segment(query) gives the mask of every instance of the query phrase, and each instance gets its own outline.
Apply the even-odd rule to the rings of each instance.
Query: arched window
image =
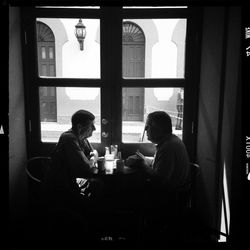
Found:
[[[145,74],[145,37],[143,32],[141,28],[136,24],[132,22],[127,21],[123,23],[122,48],[123,46],[123,78],[144,78]],[[144,107],[144,88],[123,88],[123,121],[143,121]]]
[[[38,66],[39,76],[47,76],[52,77],[56,76],[55,57],[55,38],[53,33],[51,29],[45,24],[39,21],[37,23],[37,40]],[[49,121],[53,122],[57,120],[56,99],[56,87],[39,87],[40,103],[40,121]]]
[[[127,21],[123,23],[123,43],[128,43],[132,42],[134,43],[145,44],[145,37],[143,32],[141,28],[136,24],[132,22]]]

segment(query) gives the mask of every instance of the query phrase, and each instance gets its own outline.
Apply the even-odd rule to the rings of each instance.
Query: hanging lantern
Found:
[[[84,40],[86,36],[86,28],[84,24],[82,23],[82,19],[79,19],[79,21],[77,25],[75,25],[75,35],[80,45],[80,50],[83,50],[84,48]]]

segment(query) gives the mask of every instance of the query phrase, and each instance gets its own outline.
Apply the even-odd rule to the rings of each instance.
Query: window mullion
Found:
[[[121,141],[122,127],[122,90],[121,86],[122,74],[122,21],[121,12],[122,10],[119,6],[113,9],[112,19],[113,27],[112,47],[113,51],[110,72],[112,76],[112,86],[111,90],[112,96],[111,103],[112,101],[112,143],[120,145]]]
[[[156,79],[152,78],[148,79],[144,78],[145,79],[122,79],[122,86],[125,87],[184,87],[186,82],[186,80],[184,79],[172,79],[168,78],[164,79]]]
[[[66,87],[100,87],[102,83],[103,82],[99,79],[89,79],[71,78],[47,78],[37,77],[36,80],[36,84],[37,82],[38,86],[47,86]]]
[[[120,46],[117,42],[119,34],[119,8],[115,7],[103,7],[101,17],[101,67],[103,86],[101,90],[101,107],[102,119],[104,118],[108,121],[107,125],[102,123],[101,128],[101,133],[106,133],[107,137],[102,137],[102,142],[103,146],[107,146],[111,144],[117,143],[116,136],[117,138],[117,133],[116,129],[117,125],[117,120],[119,115],[114,109],[118,108],[119,104],[118,90],[119,82],[118,78],[120,77],[119,74],[119,64],[117,59],[120,49],[116,46]]]

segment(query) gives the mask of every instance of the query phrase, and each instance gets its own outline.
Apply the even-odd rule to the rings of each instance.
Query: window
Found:
[[[92,19],[84,18],[83,21],[86,28],[87,35],[84,41],[84,51],[80,51],[78,42],[75,35],[75,26],[78,22],[80,18],[37,18],[37,44],[39,68],[39,76],[42,77],[73,78],[89,78],[96,79],[100,78],[100,19]],[[55,38],[56,36],[56,52],[55,49]],[[40,67],[44,66],[44,70]]]
[[[83,107],[91,112],[95,115],[95,124],[96,130],[91,138],[89,138],[90,142],[94,142],[101,143],[100,130],[100,88],[92,88],[84,87],[86,88],[78,87],[40,87],[39,90],[40,104],[41,138],[42,142],[52,142],[56,143],[59,138],[61,133],[71,128],[71,117],[73,113]],[[46,96],[55,96],[55,93],[57,93],[57,100],[56,105],[54,102],[50,103],[46,98],[46,102],[43,101],[44,97],[44,92],[46,92]],[[49,114],[54,114],[58,109],[56,120],[49,119]]]
[[[71,127],[71,115],[79,109],[88,109],[96,115],[96,130],[90,140],[101,154],[104,153],[104,147],[111,144],[118,144],[123,156],[131,154],[138,148],[147,155],[152,155],[154,147],[146,138],[142,139],[145,122],[148,113],[157,110],[163,110],[169,113],[172,119],[173,131],[185,142],[189,142],[187,146],[191,155],[194,148],[195,111],[197,96],[197,78],[199,74],[197,68],[199,48],[196,39],[198,11],[193,8],[180,7],[171,8],[162,6],[142,8],[110,7],[91,8],[73,7],[68,8],[60,7],[33,8],[32,12],[24,7],[22,13],[24,38],[25,72],[25,83],[27,87],[27,118],[30,137],[29,148],[31,155],[47,153],[58,140],[61,133]],[[81,18],[86,28],[86,36],[84,40],[84,49],[80,51],[80,46],[75,34],[75,27]],[[195,52],[190,50],[193,46],[197,48]]]
[[[183,118],[183,111],[184,95],[183,88],[123,88],[122,91],[123,95],[122,112],[122,142],[139,143],[145,142],[149,142],[145,136],[142,140],[146,119],[148,114],[155,111],[159,110],[167,112],[171,117],[173,129],[173,133],[180,137],[182,140]]]
[[[184,78],[185,72],[185,53],[186,31],[186,19],[169,18],[167,19],[157,19],[135,19],[123,20],[123,35],[122,39],[123,51],[123,78]]]

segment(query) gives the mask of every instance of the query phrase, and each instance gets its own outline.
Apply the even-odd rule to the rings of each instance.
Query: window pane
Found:
[[[171,116],[172,122],[173,133],[180,137],[182,140],[183,122],[183,110],[184,92],[183,88],[123,88],[122,95],[123,93],[122,108],[122,141],[125,142],[140,143],[138,142],[149,142],[145,133],[143,141],[142,140],[143,133],[146,120],[149,113],[160,110],[167,112]]]
[[[42,64],[41,67],[41,76],[47,76],[48,75],[47,72],[47,65],[46,64]]]
[[[45,47],[41,47],[41,55],[42,59],[46,59],[46,48]]]
[[[54,58],[53,47],[49,47],[49,59],[53,59]]]
[[[122,46],[123,50],[122,55],[122,60],[123,78],[184,78],[185,54],[186,30],[186,19],[123,19],[123,27]]]
[[[49,76],[54,76],[55,74],[54,65],[53,64],[49,66],[49,70],[50,70]]]
[[[92,137],[89,138],[89,141],[94,142],[101,142],[100,135],[100,88],[87,88],[65,87],[39,87],[40,111],[41,133],[41,140],[44,142],[57,142],[61,134],[71,128],[71,118],[72,114],[78,110],[83,109],[87,110],[93,113],[96,117],[95,122],[96,131],[94,131]]]
[[[100,78],[100,19],[86,19],[82,18],[82,22],[86,29],[86,36],[83,42],[83,50],[80,49],[80,44],[75,34],[75,27],[79,22],[80,17],[76,19],[70,18],[37,18],[37,46],[38,56],[37,60],[38,62],[39,76],[47,77],[45,76],[61,78]],[[44,61],[48,65],[53,65],[53,70],[51,71],[47,70],[45,75],[41,65]]]

